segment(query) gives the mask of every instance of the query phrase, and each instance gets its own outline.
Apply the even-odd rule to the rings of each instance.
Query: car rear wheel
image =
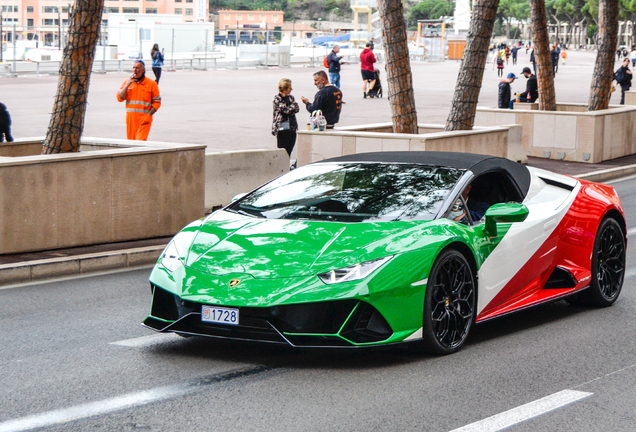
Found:
[[[581,293],[580,298],[584,304],[600,307],[606,307],[612,305],[619,296],[624,279],[626,258],[625,234],[616,220],[612,218],[606,218],[601,223],[596,236],[592,258],[591,269],[592,274],[590,287]]]
[[[476,286],[473,272],[466,258],[459,251],[452,249],[447,249],[440,254],[434,264],[428,279],[425,297],[423,324],[423,350],[435,354],[449,354],[459,350],[465,341],[474,322],[476,302]]]

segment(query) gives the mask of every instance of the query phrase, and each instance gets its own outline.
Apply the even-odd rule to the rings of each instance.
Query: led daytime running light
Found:
[[[326,284],[332,284],[358,280],[363,279],[393,257],[391,256],[381,258],[350,266],[332,270],[318,275],[322,282]]]

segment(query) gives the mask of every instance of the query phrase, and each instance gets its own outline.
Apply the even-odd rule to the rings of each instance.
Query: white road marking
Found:
[[[112,398],[29,416],[0,423],[0,432],[19,432],[51,426],[56,426],[73,421],[93,416],[107,414],[112,412],[144,405],[172,398],[184,396],[201,390],[213,384],[273,370],[265,366],[251,366],[246,368],[233,370],[203,378],[193,382],[162,387],[128,394]]]
[[[171,342],[183,339],[181,337],[173,333],[158,333],[147,336],[124,340],[110,343],[111,345],[115,345],[129,347],[146,347],[167,342]]]
[[[559,392],[518,407],[454,430],[450,432],[496,432],[557,409],[569,404],[591,396],[593,393],[572,390],[564,390]]]
[[[630,236],[636,234],[636,228],[632,228],[627,230],[627,235]]]
[[[181,396],[195,389],[182,386],[167,386],[95,402],[85,404],[65,409],[57,410],[0,423],[0,432],[14,432],[30,430],[68,422],[79,419],[143,405],[169,398]]]

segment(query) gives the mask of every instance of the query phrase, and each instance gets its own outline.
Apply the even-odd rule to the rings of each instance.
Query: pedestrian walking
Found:
[[[291,94],[292,88],[292,83],[290,79],[284,78],[278,81],[278,89],[279,93],[274,97],[273,104],[273,114],[272,133],[277,139],[277,147],[285,149],[290,157],[295,145],[298,127],[297,119],[295,114],[299,112],[299,106]]]
[[[361,67],[361,71],[363,82],[363,97],[367,99],[367,90],[369,83],[372,88],[375,84],[375,69],[374,64],[377,61],[371,48],[372,44],[371,42],[367,42],[366,46],[360,55]]]
[[[330,83],[340,89],[340,74],[341,66],[344,62],[342,61],[343,55],[339,54],[340,50],[339,45],[334,45],[333,49],[327,57],[328,67],[329,65],[329,71]]]
[[[530,47],[528,43],[526,43],[525,48],[526,54],[528,54],[529,48]]]
[[[632,63],[632,67],[636,67],[636,48],[633,48],[630,53],[629,55]]]
[[[317,110],[321,111],[327,122],[327,128],[332,129],[337,122],[338,124],[342,103],[342,94],[341,90],[334,86],[329,84],[327,74],[321,70],[313,74],[314,84],[319,90],[315,96],[312,104],[306,97],[302,96],[301,100],[305,105],[307,110],[310,114]]]
[[[534,49],[533,49],[530,56],[530,62],[533,66],[534,73],[536,76],[536,64],[535,53]]]
[[[562,61],[562,65],[565,65],[567,57],[568,57],[567,52],[565,49],[566,48],[563,48],[560,54]]]
[[[11,118],[9,112],[4,104],[0,102],[0,142],[5,142],[5,138],[7,142],[13,142],[14,140],[11,134]]]
[[[163,48],[160,52],[158,44],[155,43],[151,50],[151,57],[153,62],[152,65],[153,72],[156,78],[155,80],[158,85],[160,80],[162,69],[164,63],[164,54],[163,56],[164,51]]]
[[[558,45],[554,44],[550,53],[552,68],[553,72],[553,76],[555,76],[557,72],[558,68],[559,50],[558,52],[557,46]]]
[[[509,46],[506,46],[504,50],[505,54],[506,65],[510,64],[509,63],[509,59],[511,55],[511,50]]]
[[[498,103],[499,108],[509,109],[513,109],[513,103],[514,103],[511,99],[511,89],[510,84],[517,78],[513,73],[509,73],[506,79],[502,80],[499,84]]]
[[[623,61],[622,66],[614,73],[614,78],[621,87],[621,97],[620,104],[624,105],[625,96],[625,92],[631,88],[632,72],[629,68],[630,61],[627,57]]]
[[[496,58],[496,63],[497,67],[498,77],[503,77],[504,71],[504,66],[505,50],[500,50]]]
[[[157,83],[145,76],[145,63],[141,60],[135,60],[133,64],[133,74],[126,80],[125,80],[117,94],[117,100],[120,102],[126,101],[126,113],[127,139],[132,140],[147,140],[153,120],[153,116],[161,105],[161,98]]]
[[[517,63],[517,57],[518,51],[521,49],[517,46],[514,46],[511,51],[513,63],[513,65],[516,65]]]

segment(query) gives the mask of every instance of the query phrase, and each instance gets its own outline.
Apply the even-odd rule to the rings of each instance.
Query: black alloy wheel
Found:
[[[623,284],[626,261],[626,249],[625,234],[616,220],[612,218],[606,218],[602,222],[598,230],[594,244],[591,267],[592,274],[590,287],[581,293],[581,300],[585,303],[593,306],[604,307],[612,305],[619,296]]]
[[[476,299],[476,287],[474,274],[466,258],[459,251],[452,249],[447,249],[440,254],[434,264],[428,279],[425,297],[423,325],[423,349],[431,353],[438,354],[450,354],[460,349],[466,339],[475,319]]]

